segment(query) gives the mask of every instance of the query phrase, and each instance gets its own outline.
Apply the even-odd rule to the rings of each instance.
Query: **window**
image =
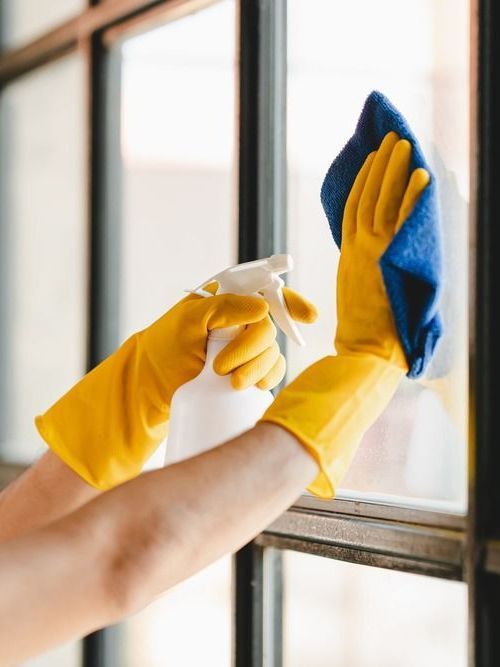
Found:
[[[86,300],[87,246],[85,186],[83,61],[75,54],[23,76],[4,88],[0,101],[0,186],[1,200],[0,245],[0,366],[2,378],[0,382],[0,459],[12,463],[29,463],[45,449],[34,427],[33,418],[52,404],[66,387],[76,381],[86,369]],[[80,664],[79,644],[72,644],[33,661],[33,667],[69,667]]]
[[[48,30],[57,26],[61,22],[72,18],[80,12],[85,6],[84,0],[53,0],[41,2],[35,2],[31,0],[2,0],[0,8],[0,35],[2,46],[6,48],[16,47],[38,37]]]
[[[466,663],[466,588],[464,584],[341,562],[294,552],[285,552],[284,559],[285,584],[284,609],[284,666],[289,667],[322,667],[325,663],[335,665],[360,665],[367,667],[438,665],[442,667],[464,667]]]
[[[76,381],[85,369],[86,271],[87,253],[85,185],[83,63],[77,55],[71,56],[28,74],[6,87],[1,100],[2,237],[1,242],[2,282],[1,363],[3,379],[0,406],[2,421],[0,429],[0,452],[6,459],[26,463],[43,449],[33,424],[33,416],[42,412],[59,396],[63,388]],[[65,351],[64,359],[59,352],[63,347]]]
[[[121,60],[121,153],[118,165],[110,164],[112,170],[119,170],[121,198],[115,205],[121,209],[119,303],[119,336],[121,340],[150,323],[183,296],[184,289],[193,288],[222,267],[237,263],[237,224],[235,212],[234,129],[234,65],[235,15],[233,2],[225,2],[186,18],[119,41],[113,48],[112,57]],[[124,645],[121,665],[152,667],[163,663],[182,664],[230,665],[231,591],[231,561],[227,557],[168,593],[157,602],[125,623],[121,630]],[[163,465],[165,447],[161,446],[149,465]],[[213,41],[211,34],[226,34],[225,41]]]
[[[229,559],[221,561],[120,626],[85,638],[82,666],[151,665],[180,660],[175,654],[193,623],[199,639],[187,661],[229,665],[243,667],[318,664],[409,665],[491,667],[500,663],[500,521],[495,372],[497,330],[493,298],[499,290],[497,220],[500,213],[498,112],[500,11],[492,0],[382,0],[376,5],[368,0],[265,0],[90,2],[75,0],[38,12],[27,2],[1,1],[3,50],[0,54],[1,187],[0,380],[0,478],[9,476],[13,463],[29,463],[38,448],[29,419],[78,376],[170,304],[193,280],[191,260],[202,279],[224,265],[289,250],[297,263],[289,282],[316,301],[324,315],[320,326],[308,333],[304,351],[288,346],[289,378],[333,347],[336,254],[318,197],[325,170],[352,131],[364,98],[374,87],[383,90],[408,117],[440,181],[444,231],[445,279],[443,306],[446,334],[426,381],[405,384],[365,440],[337,499],[325,503],[306,494],[233,559],[233,593],[231,602]],[[384,639],[389,631],[397,638],[390,646]],[[65,365],[57,351],[64,340]],[[178,641],[165,643],[169,629]]]
[[[381,89],[405,115],[417,134],[439,180],[444,242],[444,284],[442,305],[445,334],[423,382],[405,381],[388,409],[367,435],[344,483],[345,493],[391,502],[399,501],[463,513],[467,502],[466,465],[468,378],[468,278],[469,122],[469,0],[409,3],[387,0],[375,4],[360,0],[348,3],[324,0],[316,3],[314,12],[301,0],[290,0],[288,7],[288,246],[298,266],[289,278],[292,285],[312,295],[326,317],[306,348],[289,347],[290,375],[333,350],[334,313],[332,308],[338,254],[331,249],[331,238],[317,192],[330,163],[351,134],[365,98],[373,89]],[[357,27],[355,40],[345,25],[355,25],[357,15],[366,17]],[[402,22],[413,27],[410,32],[398,29]],[[394,58],[394,53],[408,52],[408,57]]]

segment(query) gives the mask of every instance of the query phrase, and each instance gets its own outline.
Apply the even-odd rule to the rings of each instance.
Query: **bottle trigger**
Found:
[[[304,346],[305,342],[296,324],[290,315],[282,291],[281,286],[283,283],[280,278],[280,284],[275,283],[273,287],[262,290],[262,293],[269,305],[269,311],[276,324],[286,336],[300,346]]]

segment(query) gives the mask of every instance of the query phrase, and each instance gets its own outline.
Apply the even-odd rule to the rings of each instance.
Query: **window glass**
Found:
[[[82,646],[81,642],[74,642],[76,643],[67,644],[45,654],[22,663],[22,667],[78,667],[82,664],[81,657],[81,650]]]
[[[237,225],[235,213],[234,135],[235,43],[235,11],[233,2],[223,2],[201,12],[128,39],[118,46],[121,57],[121,200],[120,339],[124,338],[153,321],[184,296],[184,292],[237,260]],[[167,664],[205,664],[220,667],[230,664],[230,559],[226,558],[170,592],[149,608],[129,620],[123,627],[124,665],[146,667]],[[161,447],[149,466],[162,465],[165,447]]]
[[[13,48],[33,39],[63,22],[71,18],[87,7],[86,0],[3,0],[0,4],[0,33],[2,48]]]
[[[290,0],[288,7],[288,194],[289,198],[288,247],[298,267],[290,276],[291,285],[309,295],[319,306],[322,317],[314,330],[307,332],[308,346],[302,350],[289,345],[289,370],[291,378],[312,361],[333,351],[335,281],[338,257],[319,198],[321,184],[328,167],[353,132],[365,98],[375,88],[386,94],[407,118],[419,139],[439,181],[444,241],[444,285],[441,304],[445,333],[425,380],[404,382],[387,411],[367,434],[340,493],[389,501],[404,498],[410,502],[441,509],[463,511],[466,503],[467,376],[468,355],[467,312],[469,137],[468,96],[469,0],[423,0],[417,3],[406,0],[354,0],[348,3],[338,0],[317,0],[314,12],[302,0]]]
[[[126,667],[162,667],[166,665],[207,665],[211,667],[225,667],[231,664],[230,650],[231,646],[230,581],[231,562],[230,557],[225,557],[168,592],[142,612],[127,621],[122,630],[122,646],[123,658],[120,664]]]
[[[329,665],[376,667],[465,667],[467,663],[466,637],[467,633],[467,590],[464,584],[347,563],[294,552],[284,552],[285,579],[284,598],[284,667],[322,667]]]
[[[47,408],[85,372],[86,345],[87,229],[85,192],[84,101],[84,68],[79,56],[71,56],[16,80],[2,91],[0,115],[1,127],[1,197],[2,213],[0,227],[0,444],[0,457],[15,462],[28,463],[45,448],[33,425],[33,418]]]

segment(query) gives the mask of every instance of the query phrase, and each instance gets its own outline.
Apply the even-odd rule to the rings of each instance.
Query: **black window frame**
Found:
[[[345,561],[466,582],[469,593],[469,666],[490,667],[500,664],[500,633],[495,631],[500,621],[500,484],[496,483],[500,460],[497,437],[500,424],[495,418],[497,369],[495,342],[500,339],[494,308],[500,285],[500,264],[494,255],[500,247],[500,191],[495,180],[500,173],[500,130],[495,121],[500,118],[500,6],[493,0],[471,0],[471,112],[470,351],[469,507],[466,516],[353,500],[335,500],[327,503],[305,496],[234,557],[234,664],[238,667],[279,667],[282,662],[282,549],[289,549]],[[117,264],[111,258],[109,241],[119,234],[119,225],[108,209],[109,174],[104,166],[117,138],[109,136],[111,67],[108,48],[129,29],[175,19],[215,4],[216,0],[123,0],[119,2],[90,2],[81,13],[27,44],[0,53],[0,90],[25,73],[79,50],[86,62],[87,120],[87,166],[88,225],[90,246],[87,365],[90,369],[116,345]],[[239,113],[239,255],[241,262],[285,249],[286,242],[286,0],[235,0],[238,9]],[[85,639],[83,664],[87,667],[119,665],[120,633],[108,628]],[[18,466],[0,462],[0,487],[20,471]]]

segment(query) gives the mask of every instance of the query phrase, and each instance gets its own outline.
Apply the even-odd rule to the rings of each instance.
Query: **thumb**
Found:
[[[297,292],[287,287],[283,287],[283,297],[291,317],[296,321],[301,323],[310,324],[315,322],[318,316],[318,312],[315,306],[307,299]]]
[[[210,307],[206,324],[208,330],[233,326],[240,326],[255,323],[265,318],[268,313],[268,304],[264,299],[252,296],[245,296],[230,294],[222,294],[210,298]]]

